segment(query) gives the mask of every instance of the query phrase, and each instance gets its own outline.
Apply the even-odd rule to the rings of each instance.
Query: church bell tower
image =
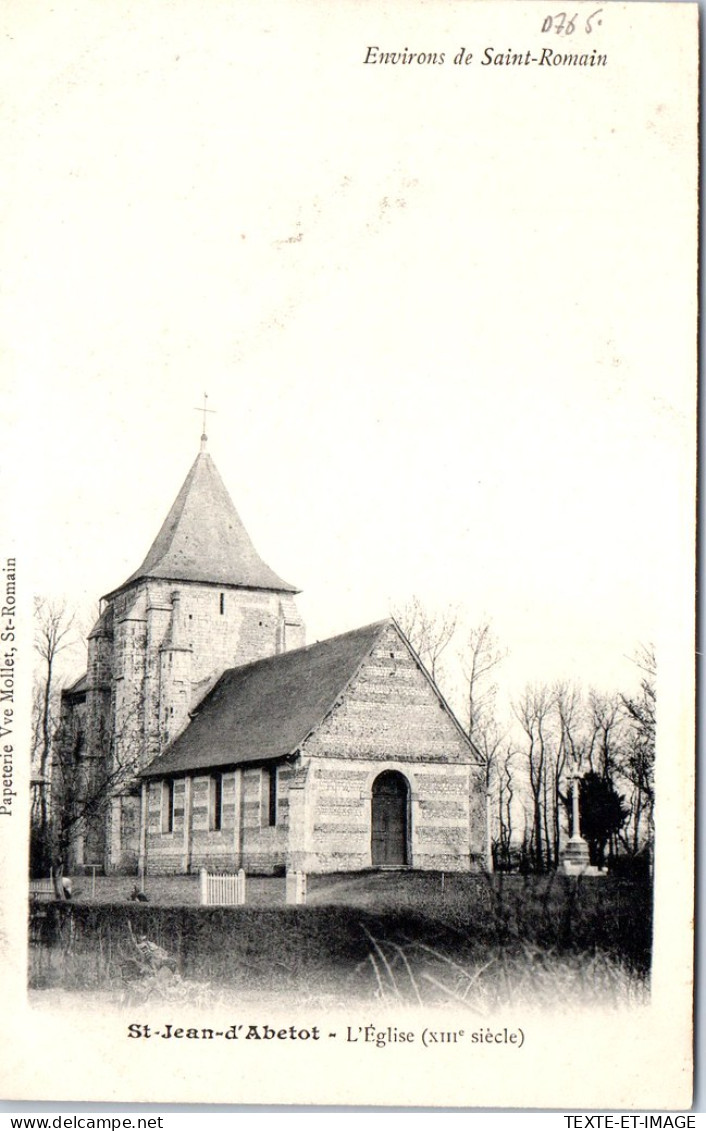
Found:
[[[204,405],[204,429],[199,452],[142,564],[119,586],[101,599],[101,614],[89,638],[88,670],[82,682],[82,724],[87,761],[98,771],[112,776],[117,784],[104,831],[102,848],[107,871],[133,870],[137,859],[138,798],[133,786],[138,772],[165,749],[189,721],[189,714],[226,668],[239,666],[305,645],[305,630],[295,602],[296,588],[278,576],[258,555],[207,448]],[[78,842],[80,854],[85,856],[85,836]],[[100,838],[93,830],[94,856]],[[63,711],[71,713],[72,705],[67,697]]]

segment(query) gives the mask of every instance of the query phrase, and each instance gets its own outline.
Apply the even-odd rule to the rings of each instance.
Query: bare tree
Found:
[[[39,782],[39,802],[35,830],[39,843],[46,851],[49,829],[49,812],[48,791],[54,736],[58,722],[57,664],[59,655],[74,643],[74,618],[65,605],[38,596],[34,602],[35,631],[34,636],[34,648],[40,659],[34,691],[33,714],[32,753],[38,770]]]
[[[497,789],[496,793],[497,803],[497,834],[493,841],[494,861],[496,866],[509,870],[512,864],[513,818],[515,787],[513,760],[517,752],[509,744],[502,753],[496,754]]]
[[[38,772],[39,788],[32,816],[32,835],[44,868],[51,866],[57,898],[64,898],[63,872],[70,859],[78,838],[94,835],[102,839],[107,814],[115,795],[133,788],[141,763],[143,728],[143,698],[139,694],[121,714],[121,726],[111,738],[109,722],[110,704],[93,716],[89,735],[82,710],[62,709],[60,656],[75,644],[79,635],[76,618],[62,605],[38,598],[35,602],[35,649],[40,659],[36,675],[33,703],[32,756]],[[51,805],[48,804],[48,790],[51,783]]]
[[[490,621],[485,620],[476,626],[472,627],[468,635],[465,651],[461,658],[467,689],[468,721],[468,735],[474,741],[483,728],[494,717],[497,685],[489,682],[489,676],[505,657],[507,653],[501,649],[493,632]]]
[[[618,797],[615,787],[615,781],[625,741],[625,711],[620,697],[617,693],[603,694],[592,690],[589,694],[589,775],[595,773],[600,777],[605,788],[602,796],[596,788],[586,788],[581,796],[596,800],[602,797],[610,797],[613,793]],[[608,838],[608,854],[611,861],[616,856],[619,825],[610,831]]]
[[[435,612],[426,609],[419,597],[415,596],[403,606],[392,610],[394,618],[428,670],[436,683],[440,674],[440,661],[454,637],[457,628],[458,612],[450,606],[444,610]]]
[[[483,763],[483,774],[485,797],[485,856],[487,870],[492,872],[494,864],[493,844],[494,840],[494,795],[499,791],[499,759],[505,735],[500,732],[494,719],[488,719],[482,728],[477,729],[473,744]]]
[[[544,685],[527,686],[519,701],[514,704],[514,712],[525,736],[525,743],[522,752],[527,764],[528,781],[532,803],[532,821],[531,854],[535,869],[542,872],[552,864],[552,846],[548,834],[549,823],[547,817],[548,786],[547,775],[550,754],[551,728],[551,718],[554,705],[554,694]]]
[[[633,855],[638,852],[644,839],[651,845],[654,833],[654,772],[656,737],[656,656],[653,644],[640,647],[634,661],[642,673],[639,694],[635,696],[621,695],[620,699],[626,716],[627,732],[618,768],[620,774],[632,788],[632,793],[628,823],[629,831],[628,847]]]
[[[53,774],[55,801],[52,807],[52,859],[57,895],[64,895],[59,891],[63,867],[70,858],[77,838],[97,834],[101,839],[110,807],[116,796],[128,793],[135,789],[143,762],[142,728],[145,697],[141,693],[122,716],[120,729],[110,737],[107,719],[97,722],[89,743],[82,726],[70,713],[66,714],[57,733],[54,751]]]
[[[620,695],[614,694],[604,694],[592,689],[589,694],[589,719],[590,733],[587,757],[589,771],[598,773],[607,780],[611,778],[616,762],[621,743],[621,731],[623,720],[623,712]]]
[[[483,759],[486,806],[486,864],[489,871],[494,868],[493,835],[494,811],[493,796],[499,789],[498,761],[501,747],[505,737],[498,725],[495,708],[496,704],[497,685],[490,681],[489,676],[507,655],[500,648],[489,621],[485,620],[472,628],[468,634],[464,652],[460,657],[466,683],[466,699],[468,711],[468,735]]]

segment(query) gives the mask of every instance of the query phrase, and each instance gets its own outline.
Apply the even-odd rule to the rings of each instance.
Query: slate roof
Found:
[[[276,575],[258,555],[210,455],[202,449],[192,466],[180,491],[146,557],[140,566],[119,588],[145,578],[158,578],[179,581],[192,581],[293,593],[299,591]]]
[[[102,636],[110,636],[113,628],[113,611],[111,606],[107,606],[99,615],[88,637],[89,640]]]
[[[158,777],[193,770],[279,759],[295,752],[309,734],[324,718],[372,650],[381,634],[393,622],[385,620],[306,647],[277,655],[248,665],[227,670],[198,706],[189,724],[162,755],[145,768],[142,777]]]

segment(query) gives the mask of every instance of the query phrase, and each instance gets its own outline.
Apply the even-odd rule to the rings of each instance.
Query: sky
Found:
[[[212,5],[207,11],[187,2],[123,17],[119,5],[85,5],[84,13],[10,3],[9,102],[0,132],[7,174],[0,195],[0,254],[7,268],[0,300],[0,339],[13,503],[8,512],[27,593],[63,599],[86,620],[98,597],[120,585],[144,557],[198,451],[203,393],[209,397],[209,449],[261,556],[300,590],[309,642],[382,618],[415,595],[431,610],[453,606],[467,625],[489,617],[507,655],[503,677],[514,695],[525,683],[567,679],[607,689],[635,682],[632,653],[687,612],[692,571],[695,362],[695,141],[685,123],[689,86],[675,84],[673,62],[656,56],[649,82],[619,88],[587,70],[367,66],[362,62],[372,33],[362,5]],[[443,20],[421,5],[403,44],[393,7],[378,12],[374,42],[384,49],[445,50],[522,47],[522,28],[508,39],[499,3],[481,30],[450,4]]]

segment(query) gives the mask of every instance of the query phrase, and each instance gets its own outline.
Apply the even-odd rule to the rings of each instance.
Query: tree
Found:
[[[607,779],[612,780],[616,766],[622,738],[623,713],[620,696],[616,694],[604,694],[592,689],[589,694],[590,734],[587,755],[589,770],[597,772]]]
[[[513,861],[513,817],[515,790],[513,759],[516,753],[508,744],[503,755],[498,756],[496,762],[497,784],[497,834],[493,841],[493,859],[495,867],[506,871],[511,869]]]
[[[34,687],[32,713],[32,759],[38,775],[38,802],[32,813],[31,844],[31,864],[34,869],[45,869],[50,849],[49,808],[49,794],[54,738],[59,720],[59,701],[57,667],[59,655],[74,643],[74,616],[67,611],[66,605],[39,597],[34,600],[34,615],[35,621],[34,648],[40,659]]]
[[[485,620],[470,629],[462,662],[467,687],[468,723],[468,734],[473,742],[494,719],[497,685],[488,682],[488,677],[505,657],[506,653],[502,651],[493,632],[490,621]]]
[[[628,731],[618,768],[621,775],[632,788],[632,794],[629,818],[629,828],[626,845],[632,854],[636,855],[644,844],[651,845],[654,834],[654,776],[656,729],[656,656],[653,645],[641,646],[634,661],[642,673],[639,695],[633,696],[620,695],[627,721]]]
[[[445,610],[433,612],[426,609],[419,597],[415,596],[402,607],[393,609],[393,616],[434,680],[438,682],[441,658],[448,648],[456,632],[458,616],[457,611],[450,606]]]
[[[599,867],[604,867],[606,846],[619,834],[630,812],[623,804],[623,799],[617,792],[610,779],[594,771],[588,771],[579,781],[579,803],[581,827],[581,833],[588,844],[591,863]]]
[[[551,736],[551,716],[554,706],[554,695],[545,685],[527,686],[522,697],[514,706],[515,715],[525,735],[523,754],[526,761],[532,808],[531,832],[528,850],[535,869],[542,872],[552,866],[552,848],[548,830],[549,824],[547,811],[548,797],[548,772]]]
[[[489,871],[493,870],[495,858],[493,831],[493,792],[503,793],[498,767],[499,754],[504,737],[498,726],[495,709],[497,686],[489,681],[489,676],[504,658],[505,654],[500,648],[489,621],[485,620],[471,629],[468,635],[465,653],[461,658],[466,684],[466,697],[468,712],[468,736],[483,759],[486,803],[486,865]],[[500,808],[501,844],[502,840],[502,798]]]
[[[57,732],[54,749],[53,772],[54,803],[52,807],[51,837],[52,859],[57,895],[63,868],[70,859],[78,838],[90,838],[93,834],[102,841],[109,809],[115,797],[135,791],[143,761],[142,727],[144,711],[144,695],[140,694],[122,716],[121,727],[111,738],[107,716],[100,716],[90,736],[84,733],[83,724],[75,713],[65,716]]]
[[[86,720],[80,710],[66,713],[62,711],[60,656],[78,641],[77,619],[61,604],[38,598],[35,602],[35,649],[40,660],[36,673],[33,705],[32,758],[39,787],[32,813],[32,866],[44,874],[51,867],[57,898],[64,898],[63,871],[71,859],[77,840],[94,834],[102,841],[107,813],[116,794],[132,789],[141,765],[142,743],[143,697],[138,695],[121,717],[121,727],[110,740],[110,697],[107,691],[104,710],[94,717],[90,733],[86,733]]]

